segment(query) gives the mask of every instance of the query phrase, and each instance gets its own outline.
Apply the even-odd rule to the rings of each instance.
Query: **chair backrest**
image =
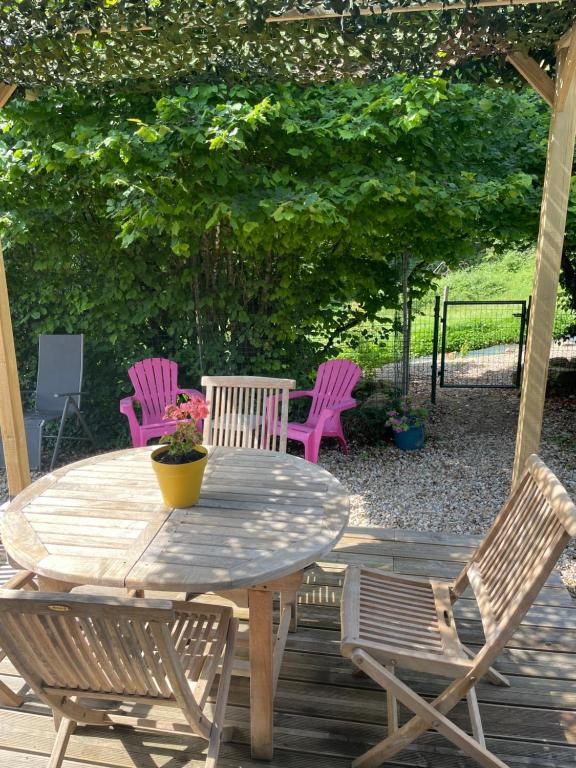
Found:
[[[135,396],[140,403],[142,411],[142,421],[144,425],[162,421],[166,405],[176,404],[178,385],[178,364],[174,361],[162,358],[148,358],[136,363],[127,371],[135,391]]]
[[[570,538],[576,535],[576,507],[556,477],[535,454],[527,460],[525,473],[502,508],[486,537],[453,585],[453,592],[459,596],[469,584],[474,592],[480,612],[488,646],[501,648],[513,634],[549,576]]]
[[[319,366],[313,391],[313,398],[310,410],[310,417],[318,416],[324,408],[332,406],[352,397],[352,392],[362,373],[362,369],[350,360],[342,359],[334,359],[324,362]]]
[[[143,698],[180,704],[188,719],[198,726],[203,719],[202,710],[220,663],[231,613],[228,607],[207,605],[195,606],[181,612],[167,600],[138,600],[123,598],[0,590],[0,645],[24,679],[43,700],[52,705],[64,696],[96,694],[100,698],[120,699]],[[197,685],[191,688],[185,676]]]
[[[206,387],[206,398],[210,406],[210,417],[204,420],[203,442],[208,445],[252,448],[285,452],[287,441],[288,409],[289,401],[288,393],[295,388],[295,380],[261,377],[237,376],[207,377],[202,377],[202,385]]]
[[[62,397],[54,398],[56,393],[74,393],[81,392],[83,372],[83,334],[65,335],[40,335],[39,343],[38,367],[35,406],[36,410],[42,412],[51,412],[61,414],[63,409],[66,398]],[[75,397],[76,403],[80,408],[80,397]]]

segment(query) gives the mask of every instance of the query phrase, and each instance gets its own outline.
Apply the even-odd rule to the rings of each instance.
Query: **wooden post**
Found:
[[[576,75],[571,67],[565,67],[566,53],[562,49],[558,57],[558,71],[555,88],[555,103],[551,120],[536,262],[526,353],[513,475],[513,486],[519,480],[528,456],[539,450],[544,409],[550,350],[552,339],[558,286],[573,163],[576,134]]]
[[[13,497],[31,483],[21,399],[10,310],[3,255],[0,244],[0,427],[7,473],[9,493]]]
[[[16,85],[0,82],[0,108],[4,106],[10,99],[16,89]]]
[[[30,475],[24,425],[10,310],[5,270],[2,249],[0,243],[0,424],[7,474],[9,493],[13,497],[30,483]],[[0,109],[8,102],[16,89],[16,85],[0,82]]]

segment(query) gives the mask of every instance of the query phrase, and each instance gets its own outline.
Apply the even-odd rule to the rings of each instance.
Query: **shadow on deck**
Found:
[[[475,537],[383,529],[351,529],[332,554],[308,573],[302,593],[299,631],[289,637],[275,703],[275,755],[271,764],[250,760],[247,678],[234,677],[229,700],[228,717],[237,727],[233,741],[222,746],[219,768],[251,768],[268,765],[272,768],[345,768],[358,755],[386,735],[386,695],[368,680],[352,676],[351,664],[339,654],[339,602],[346,563],[361,563],[400,573],[450,579],[456,575],[476,544]],[[576,763],[576,603],[554,573],[496,666],[511,679],[512,688],[498,688],[481,682],[477,689],[488,748],[514,768],[573,768]],[[120,729],[113,732],[80,727],[70,742],[64,768],[178,768],[203,766],[205,742],[166,734],[151,734]],[[48,709],[29,694],[21,710],[0,709],[0,765],[4,768],[45,768],[55,735]],[[462,756],[441,736],[429,733],[385,765],[408,768],[471,768],[477,764]],[[456,613],[461,640],[475,650],[483,642],[481,626],[472,600],[463,598]],[[405,672],[402,677],[421,694],[432,698],[446,685],[442,679]],[[6,659],[0,666],[0,678],[15,690],[22,690],[22,682]],[[461,704],[451,713],[455,722],[469,731],[466,704]],[[401,723],[409,715],[401,708]]]

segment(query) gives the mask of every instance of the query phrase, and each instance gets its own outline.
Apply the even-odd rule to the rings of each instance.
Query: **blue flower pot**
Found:
[[[424,427],[422,426],[412,426],[407,431],[401,432],[394,432],[394,438],[395,444],[400,450],[409,451],[421,449],[423,447],[425,438]]]

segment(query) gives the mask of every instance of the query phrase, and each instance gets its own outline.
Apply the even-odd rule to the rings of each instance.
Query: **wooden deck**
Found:
[[[475,545],[475,538],[385,529],[351,530],[329,559],[308,572],[301,600],[300,630],[289,638],[275,704],[275,756],[270,768],[346,768],[352,759],[385,735],[385,694],[368,680],[352,676],[350,664],[339,655],[339,604],[343,574],[346,563],[364,563],[401,573],[453,578]],[[513,768],[573,768],[576,764],[576,603],[554,574],[496,667],[512,679],[509,690],[482,684],[477,688],[488,747]],[[203,766],[205,741],[119,729],[115,732],[80,728],[70,743],[64,768],[129,768],[174,768]],[[55,733],[47,709],[30,695],[21,710],[0,710],[0,767],[5,768],[45,768]],[[220,768],[254,768],[267,764],[251,760],[248,742],[248,680],[239,676],[233,680],[227,716],[238,726],[233,741],[222,746]],[[440,736],[430,733],[386,765],[419,768],[471,768],[475,763],[461,756]],[[481,626],[471,601],[464,599],[458,611],[460,638],[473,649],[482,642]],[[404,678],[426,697],[435,695],[443,681],[406,672]],[[23,688],[9,662],[0,663],[1,679],[16,690]],[[460,704],[453,713],[455,721],[468,730],[466,706]]]

